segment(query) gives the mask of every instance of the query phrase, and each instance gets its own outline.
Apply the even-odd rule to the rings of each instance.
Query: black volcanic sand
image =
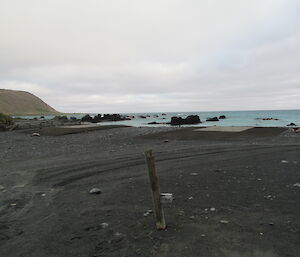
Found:
[[[15,131],[0,133],[0,256],[7,257],[69,257],[132,256],[191,257],[196,256],[211,257],[298,257],[300,252],[300,187],[295,183],[300,183],[300,136],[279,128],[256,128],[239,133],[217,132],[196,132],[191,128],[186,129],[172,128],[116,128],[108,130],[101,130],[69,135],[32,137],[28,134]],[[155,231],[153,213],[144,218],[144,213],[153,206],[143,152],[148,149],[153,149],[161,185],[161,191],[173,193],[175,198],[172,204],[163,205],[168,228],[164,231]],[[92,187],[99,187],[103,193],[96,195],[88,194]],[[100,225],[108,222],[108,227]]]

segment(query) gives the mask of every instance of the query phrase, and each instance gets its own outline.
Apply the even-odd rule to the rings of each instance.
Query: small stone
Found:
[[[115,238],[116,242],[121,242],[119,241],[123,240],[124,236],[122,233],[118,232],[117,232],[113,235],[117,238],[116,239]]]
[[[205,237],[206,235],[205,234],[201,234],[201,237]]]
[[[261,181],[262,179],[261,178],[257,178],[257,181]]]
[[[199,174],[197,173],[190,173],[191,176],[197,176]]]
[[[223,224],[228,224],[230,222],[226,220],[220,220],[220,223]]]
[[[192,196],[187,199],[191,200],[193,199],[193,198]]]
[[[5,187],[1,185],[0,186],[0,190],[6,189],[5,188]]]
[[[193,220],[194,218],[195,220],[195,216],[190,216],[189,218]]]
[[[93,188],[88,192],[91,194],[101,194],[102,193],[100,189],[98,188]]]
[[[210,209],[211,212],[213,212],[217,210],[213,207],[211,208]]]
[[[170,141],[167,139],[164,140],[165,144],[166,143]]]
[[[263,233],[262,232],[258,233],[261,235],[259,236],[263,236]]]
[[[272,199],[272,195],[268,195],[263,197],[266,199],[270,199],[268,200]]]
[[[148,211],[149,213],[153,213],[153,212],[150,208]]]
[[[272,222],[269,223],[270,226],[274,226],[274,223]]]
[[[16,203],[12,203],[12,204],[9,205],[11,206],[16,206],[17,204]]]
[[[40,134],[38,133],[32,133],[31,136],[34,137],[40,137]]]
[[[150,213],[148,211],[144,213],[143,216],[145,217],[149,216]]]
[[[296,183],[292,186],[299,187],[300,187],[300,183]]]
[[[161,203],[172,203],[174,199],[173,194],[171,193],[161,193],[160,196]]]
[[[288,163],[288,161],[286,160],[281,160],[281,163]]]
[[[41,196],[44,197],[47,195],[44,193],[42,193]]]
[[[102,227],[103,229],[108,227],[110,225],[108,223],[104,222],[99,225],[101,225],[101,229]]]

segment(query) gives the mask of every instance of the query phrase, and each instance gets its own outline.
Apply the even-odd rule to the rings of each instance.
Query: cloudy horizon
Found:
[[[179,1],[135,0],[129,1],[113,0],[109,1],[33,0],[0,0],[0,88],[28,91],[36,95],[60,112],[90,112],[97,113],[197,111],[254,110],[300,109],[300,2],[295,0],[233,0]]]

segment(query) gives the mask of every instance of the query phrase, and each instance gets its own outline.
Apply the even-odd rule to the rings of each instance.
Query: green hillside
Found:
[[[55,109],[48,105],[39,98],[32,94],[24,91],[19,91],[3,89],[0,89],[0,113],[11,115],[35,115],[60,114]]]

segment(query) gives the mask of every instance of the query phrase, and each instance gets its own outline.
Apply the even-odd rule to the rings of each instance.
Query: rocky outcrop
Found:
[[[91,116],[87,114],[81,120],[81,121],[86,122],[90,122],[95,123],[102,122],[119,121],[127,120],[131,120],[131,119],[125,116],[123,116],[119,114],[104,114],[103,116],[100,114],[96,115],[92,118]]]
[[[93,120],[93,118],[88,114],[83,117],[81,119],[82,122],[92,122]]]
[[[214,118],[207,118],[206,121],[211,122],[219,121],[220,120],[216,117],[212,117]]]
[[[9,130],[12,128],[13,128],[14,122],[12,118],[8,115],[6,115],[2,113],[0,113],[0,131],[4,131]]]
[[[55,120],[63,122],[67,122],[68,121],[68,117],[66,116],[56,116],[52,119]]]
[[[171,121],[170,124],[173,125],[188,125],[201,123],[201,121],[198,115],[189,115],[191,116],[187,116],[185,119],[181,117],[175,117],[177,116],[171,117]]]
[[[220,117],[219,115],[219,119],[226,119],[226,116],[225,115],[221,115]]]
[[[296,124],[295,123],[291,123],[286,126],[296,126]]]

